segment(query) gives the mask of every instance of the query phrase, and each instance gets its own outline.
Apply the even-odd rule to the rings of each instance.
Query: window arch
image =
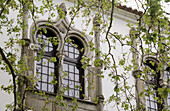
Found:
[[[84,70],[80,61],[84,52],[84,48],[81,42],[81,41],[74,37],[70,37],[64,44],[64,48],[66,55],[64,59],[63,65],[63,69],[65,73],[66,73],[64,78],[63,79],[63,85],[67,90],[65,91],[65,95],[68,96],[73,96],[77,98],[83,98],[84,90]]]
[[[36,71],[37,74],[36,75],[38,80],[37,87],[40,90],[48,92],[56,93],[58,86],[55,81],[58,81],[58,69],[59,71],[58,64],[58,58],[56,57],[56,53],[58,45],[57,38],[55,34],[49,29],[41,28],[43,29],[38,31],[36,36],[38,41],[38,43],[40,46],[39,51],[37,53]]]
[[[38,89],[47,92],[56,93],[60,86],[59,86],[58,82],[62,82],[62,86],[67,90],[64,92],[65,96],[69,96],[78,98],[83,99],[84,89],[85,88],[84,83],[84,70],[80,61],[81,61],[82,57],[84,54],[84,46],[81,40],[76,37],[78,36],[72,36],[74,35],[69,36],[65,42],[64,43],[60,41],[63,45],[65,49],[62,49],[62,53],[64,51],[65,52],[65,56],[63,60],[63,69],[62,69],[65,73],[64,77],[62,77],[62,81],[59,80],[59,76],[61,72],[59,71],[61,66],[59,66],[59,62],[61,58],[57,57],[58,41],[58,39],[53,31],[47,28],[46,29],[42,28],[41,30],[37,31],[37,35],[36,35],[38,43],[40,47],[38,52],[37,53],[36,72],[37,80],[38,78],[37,87]],[[56,59],[56,61],[51,61],[52,57],[54,59],[52,60]]]
[[[164,105],[156,100],[158,99],[156,98],[159,98],[160,101],[161,99],[163,103],[164,101],[161,97],[158,92],[158,88],[161,88],[162,87],[159,82],[161,75],[160,76],[160,72],[161,71],[157,70],[158,65],[158,61],[156,61],[156,60],[152,58],[148,58],[145,62],[145,66],[144,71],[146,79],[145,83],[146,87],[145,89],[146,89],[145,95],[146,101],[146,109],[150,111],[157,111],[161,109],[163,109]]]

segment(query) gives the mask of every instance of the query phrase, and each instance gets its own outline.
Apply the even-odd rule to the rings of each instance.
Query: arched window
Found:
[[[84,51],[83,50],[84,47],[83,46],[81,42],[77,39],[73,37],[71,37],[69,38],[71,42],[65,42],[64,47],[64,49],[66,53],[66,55],[64,59],[63,65],[63,69],[65,72],[66,73],[64,78],[63,79],[63,86],[69,90],[67,90],[65,91],[65,95],[68,96],[73,96],[77,98],[83,98],[84,90],[84,70],[80,67],[82,67],[82,65],[80,61],[82,57]]]
[[[57,44],[57,40],[56,36],[51,30],[47,29],[44,30],[46,31],[39,30],[37,34],[37,39],[40,46],[40,48],[37,54],[36,70],[38,82],[37,85],[38,85],[37,87],[38,89],[43,91],[55,93],[57,90],[57,85],[55,81],[58,81],[58,63],[56,55]],[[47,33],[44,33],[45,32]]]
[[[144,71],[146,76],[145,75],[146,80],[145,78],[146,82],[145,80],[146,90],[145,94],[146,102],[146,109],[150,111],[157,111],[161,109],[163,109],[164,106],[163,105],[161,102],[161,101],[164,102],[164,101],[161,97],[158,92],[158,88],[161,88],[161,85],[159,84],[160,76],[160,72],[161,71],[157,70],[157,65],[154,61],[148,60],[146,62]],[[160,101],[158,103],[158,100],[162,100]]]

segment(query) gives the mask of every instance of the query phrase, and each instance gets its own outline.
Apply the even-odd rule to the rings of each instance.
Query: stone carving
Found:
[[[67,14],[67,10],[65,4],[65,3],[61,3],[59,6],[60,10],[62,10],[64,13],[65,16]],[[60,14],[59,10],[58,13]]]
[[[66,33],[66,29],[63,24],[59,24],[58,28],[61,33],[64,34]]]

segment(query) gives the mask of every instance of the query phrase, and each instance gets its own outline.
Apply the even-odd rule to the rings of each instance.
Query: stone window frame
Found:
[[[143,64],[145,68],[146,66],[151,68],[151,70],[155,70],[153,71],[157,70],[157,67],[159,63],[159,60],[154,56],[149,55],[145,55],[143,59],[144,63],[145,64]],[[164,71],[160,71],[160,70],[155,72],[158,74],[159,74],[159,78],[154,77],[154,79],[160,80],[158,81],[156,82],[159,82],[160,86],[161,87],[170,87],[169,83],[168,85],[167,82],[167,77],[164,76],[167,76],[164,72],[165,71],[168,71],[169,67],[165,65],[165,67]],[[158,102],[152,101],[149,97],[149,102],[150,106],[151,110],[150,108],[149,111],[152,110],[158,110],[158,108],[161,107],[161,108],[165,106],[165,108],[168,104],[168,98],[163,100],[164,104],[161,106],[159,103],[156,105],[155,104],[156,103]],[[145,87],[147,87],[146,85],[155,84],[155,80],[153,81],[145,80],[144,83],[145,81]],[[154,102],[154,106],[155,109],[153,109],[151,108],[151,104],[150,102]],[[150,61],[154,63],[154,66],[151,66],[150,62],[149,64]],[[145,95],[145,103],[147,102],[146,98],[147,98]],[[156,97],[158,97],[158,94],[155,94]],[[146,103],[147,111],[148,109],[147,105]],[[169,69],[169,73],[170,74],[170,71]],[[152,89],[155,90],[156,92],[156,89]],[[170,75],[169,74],[169,77],[170,77]],[[157,105],[159,104],[159,106]],[[153,104],[152,105],[153,107]]]
[[[87,57],[91,58],[93,54],[88,47],[89,47],[88,43],[92,41],[92,38],[86,34],[82,35],[82,32],[77,29],[73,27],[70,27],[70,29],[67,33],[67,36],[64,35],[66,35],[66,31],[63,31],[64,28],[64,30],[67,29],[69,27],[69,23],[67,19],[68,18],[59,19],[59,18],[51,23],[47,22],[49,21],[43,20],[39,20],[32,24],[30,30],[30,37],[31,43],[29,47],[30,49],[29,55],[33,58],[36,56],[37,56],[37,52],[40,47],[36,38],[36,34],[39,29],[41,28],[45,28],[51,30],[57,36],[59,40],[59,44],[58,44],[56,56],[58,57],[59,61],[59,65],[62,70],[63,65],[63,61],[65,54],[64,50],[63,52],[64,46],[64,40],[68,38],[73,37],[79,40],[82,44],[85,49],[84,50],[84,55],[83,53],[82,57]],[[89,79],[87,76],[88,72],[88,68],[84,70],[84,93],[85,97],[83,98],[81,96],[81,100],[82,99],[88,100],[89,99],[93,97],[89,97],[90,90],[88,90],[89,80]],[[29,64],[30,68],[30,74],[35,77],[36,73],[36,63],[33,59]],[[59,73],[58,81],[59,83],[59,87],[62,88],[61,86],[63,74],[63,71],[60,70]],[[91,66],[92,65],[87,66],[90,68]],[[34,65],[32,65],[32,63],[33,61]],[[48,27],[47,25],[48,23]]]

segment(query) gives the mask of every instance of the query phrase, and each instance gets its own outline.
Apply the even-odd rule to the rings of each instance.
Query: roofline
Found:
[[[136,10],[138,9],[133,9],[130,7],[125,6],[127,5],[121,5],[120,2],[117,6],[117,8],[124,10],[137,15],[142,16],[143,12],[141,11]]]

